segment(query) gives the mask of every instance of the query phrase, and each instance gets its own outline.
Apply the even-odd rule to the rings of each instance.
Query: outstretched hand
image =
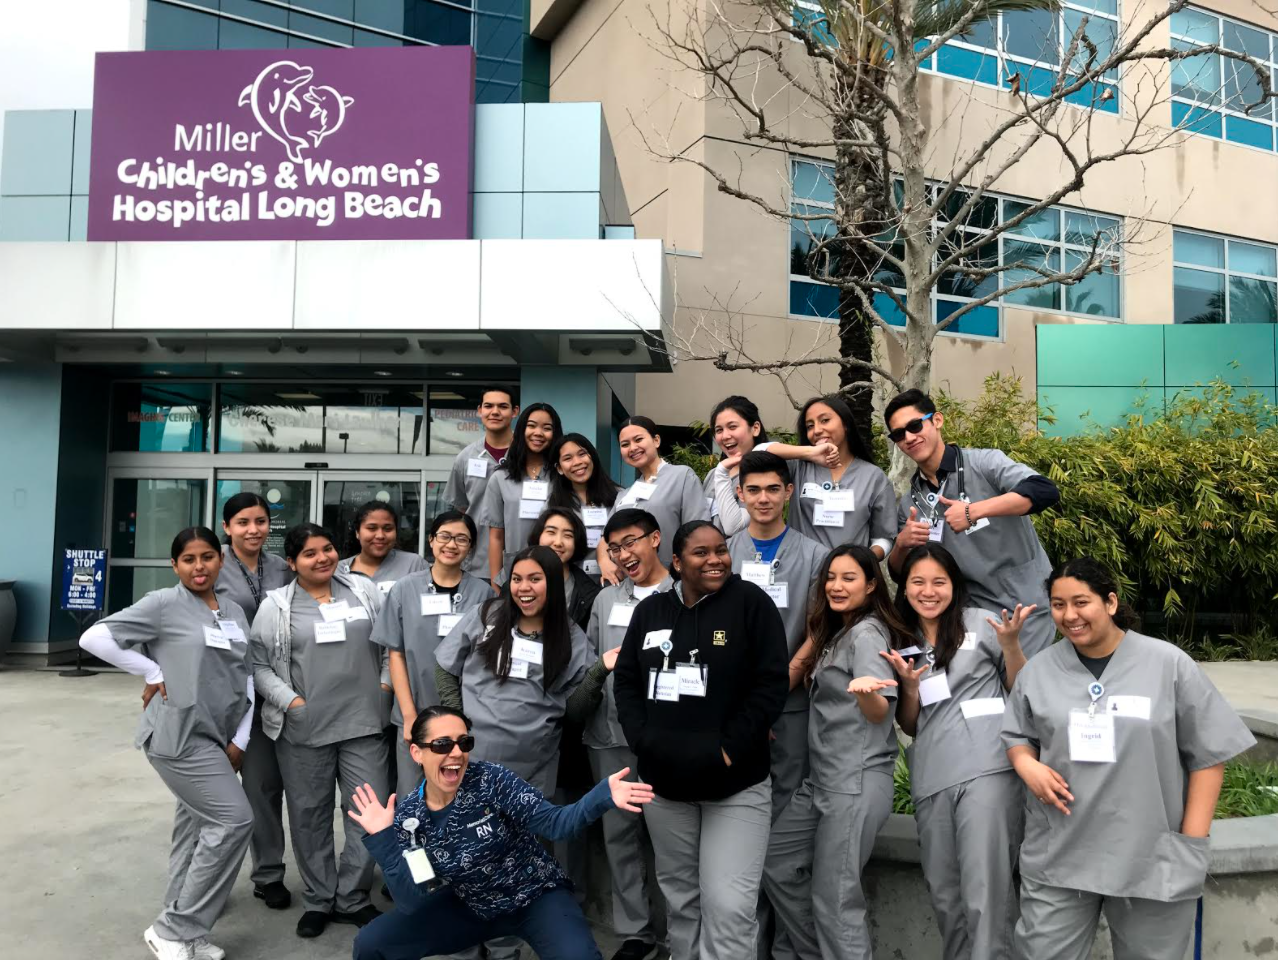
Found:
[[[1019,642],[1020,633],[1025,622],[1037,608],[1037,604],[1032,604],[1026,607],[1018,603],[1010,617],[1006,608],[1001,610],[1000,621],[996,622],[993,618],[986,618],[988,624],[993,627],[1001,647],[1005,648]]]
[[[853,679],[848,685],[847,692],[853,694],[872,694],[886,688],[898,686],[898,681],[871,676],[864,676]]]
[[[353,810],[348,811],[348,815],[370,835],[377,833],[393,825],[396,799],[395,794],[391,794],[384,807],[378,800],[375,792],[369,783],[365,783],[361,787],[357,787],[352,796]]]
[[[648,784],[629,781],[624,779],[630,772],[631,768],[627,767],[609,776],[608,780],[613,802],[617,808],[628,812],[641,813],[641,805],[651,802],[654,795],[652,787]]]
[[[915,659],[911,657],[908,661],[896,650],[880,651],[878,653],[890,662],[894,671],[905,687],[917,687],[921,676],[931,666],[925,662],[918,670],[914,668]]]

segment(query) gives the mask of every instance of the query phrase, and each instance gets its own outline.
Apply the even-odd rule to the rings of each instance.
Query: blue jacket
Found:
[[[560,807],[548,802],[538,790],[500,764],[471,760],[442,827],[434,826],[421,788],[397,804],[394,825],[364,838],[365,845],[380,865],[398,910],[410,915],[424,907],[432,893],[414,882],[402,854],[410,845],[410,837],[401,824],[407,819],[418,818],[417,843],[425,848],[436,875],[476,914],[486,920],[526,906],[548,890],[569,885],[568,877],[552,855],[536,839],[536,835],[558,841],[575,835],[613,806],[609,784],[604,779],[576,804]]]

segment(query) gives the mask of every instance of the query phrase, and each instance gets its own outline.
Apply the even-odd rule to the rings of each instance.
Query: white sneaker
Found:
[[[186,941],[172,940],[160,937],[152,926],[145,930],[143,936],[144,942],[158,960],[195,960],[195,954],[191,943]]]
[[[224,949],[212,943],[206,937],[198,937],[190,942],[195,960],[224,960],[226,953]]]

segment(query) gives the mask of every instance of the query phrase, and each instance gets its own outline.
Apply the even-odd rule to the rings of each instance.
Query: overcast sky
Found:
[[[92,104],[92,83],[95,51],[130,50],[130,21],[140,19],[145,0],[0,0],[0,144],[3,137],[4,112],[9,110],[89,108]]]

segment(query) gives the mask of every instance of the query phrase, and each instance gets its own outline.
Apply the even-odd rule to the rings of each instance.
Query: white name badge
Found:
[[[802,485],[800,497],[805,498],[822,499],[825,492],[819,484],[811,482],[807,482]]]
[[[482,458],[469,458],[467,462],[467,476],[472,477],[483,478],[487,476],[488,470],[488,462]]]
[[[655,482],[636,481],[631,487],[629,493],[629,499],[634,501],[650,499],[656,491],[656,486]]]
[[[1142,696],[1112,695],[1107,699],[1106,713],[1112,716],[1149,720],[1151,716],[1151,698]]]
[[[247,638],[239,624],[232,620],[220,620],[218,625],[223,636],[232,641],[237,642],[247,642]]]
[[[447,636],[462,618],[462,614],[448,614],[439,616],[437,630],[437,635],[442,637]]]
[[[403,852],[403,856],[410,870],[414,883],[421,884],[429,882],[435,878],[435,873],[424,848],[416,847]]]
[[[930,525],[929,532],[929,542],[942,542],[943,540],[945,525],[944,521],[939,521]]]
[[[653,696],[656,701],[678,702],[680,698],[680,687],[677,671],[662,670],[655,673],[656,677]]]
[[[603,532],[602,528],[596,528],[588,527],[586,532],[587,534],[586,538],[587,546],[592,549],[597,547]]]
[[[227,650],[231,650],[231,643],[229,638],[225,636],[222,630],[217,627],[205,626],[203,628],[206,646],[218,649]]]
[[[543,661],[543,645],[539,642],[532,641],[519,637],[513,637],[511,652],[512,657],[517,661],[541,665]]]
[[[763,587],[778,609],[788,609],[788,583],[777,583],[767,585]]]
[[[1003,716],[1005,705],[1004,699],[1000,697],[994,698],[977,698],[962,702],[960,706],[963,715],[966,720],[971,720],[975,718],[989,716]]]
[[[585,525],[602,527],[606,525],[609,519],[607,508],[595,506],[587,506],[582,508],[582,518]]]
[[[844,511],[830,508],[826,506],[821,502],[816,502],[813,507],[813,522],[815,526],[832,527],[842,528],[845,516]]]
[[[760,562],[744,562],[741,567],[740,576],[744,581],[765,587],[771,583],[771,564]]]
[[[659,647],[661,643],[669,639],[672,634],[672,630],[668,629],[663,630],[649,631],[645,636],[641,650],[646,650]]]
[[[349,608],[344,619],[346,623],[361,620],[371,620],[368,611],[360,605]]]
[[[854,492],[850,490],[832,490],[825,493],[824,504],[827,509],[843,512],[854,512],[855,508]]]
[[[509,678],[518,679],[527,679],[529,676],[530,664],[526,661],[518,659],[512,659],[510,672],[509,673]]]
[[[1076,709],[1070,711],[1069,728],[1069,738],[1070,758],[1072,762],[1114,763],[1116,759],[1116,746],[1113,716],[1107,713],[1099,713],[1091,718],[1086,710]]]
[[[920,704],[926,706],[949,699],[952,695],[945,672],[925,677],[920,681],[919,688]]]
[[[636,604],[622,603],[618,603],[613,606],[610,611],[607,626],[624,627],[628,627],[632,619]],[[644,649],[648,649],[648,645],[645,639]]]
[[[441,593],[422,593],[420,597],[420,616],[436,616],[450,614],[452,610],[451,602],[452,598],[447,594]]]
[[[377,585],[383,597],[387,596],[393,587],[396,581],[392,580],[379,581]]]
[[[923,650],[916,645],[900,649],[898,652],[904,659],[908,659],[911,657],[917,657],[923,654]]]
[[[968,632],[964,634],[964,638],[958,649],[961,651],[975,651],[978,647],[976,633]]]
[[[597,559],[592,558],[588,558],[582,561],[582,569],[585,574],[592,576],[597,576],[602,572]]]
[[[705,678],[702,665],[698,664],[677,664],[675,671],[678,683],[678,691],[681,696],[693,696],[704,697],[706,693]]]
[[[527,480],[522,483],[521,492],[521,499],[526,500],[534,500],[545,501],[548,497],[549,481],[539,481]]]
[[[970,535],[988,526],[990,522],[988,518],[981,518],[965,531],[966,534]]]
[[[319,608],[323,621],[327,623],[341,621],[345,621],[349,616],[351,609],[347,601],[343,600],[325,604],[320,604]]]
[[[315,624],[314,639],[316,643],[323,643],[342,642],[347,639],[345,621],[337,620],[338,621],[324,622]]]
[[[519,520],[533,520],[537,519],[544,508],[544,501],[536,500],[521,499],[519,503]]]

